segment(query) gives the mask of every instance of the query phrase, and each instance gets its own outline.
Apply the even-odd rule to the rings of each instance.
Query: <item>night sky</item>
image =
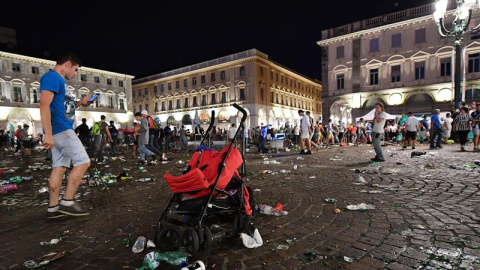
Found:
[[[321,37],[321,30],[346,24],[352,22],[429,3],[434,0],[399,0],[327,1],[323,0],[307,1],[296,0],[288,1],[232,1],[228,0],[214,1],[159,1],[37,1],[15,1],[2,1],[2,11],[0,15],[0,25],[15,29],[17,33],[17,53],[44,58],[52,58],[59,52],[67,50],[75,52],[83,61],[85,66],[133,75],[137,78],[174,69],[253,48],[268,54],[271,59],[291,69],[313,78],[321,79],[320,47],[316,43]],[[44,51],[50,52],[50,57],[43,56]]]

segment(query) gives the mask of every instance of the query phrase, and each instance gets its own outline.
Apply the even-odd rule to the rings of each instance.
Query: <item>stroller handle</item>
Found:
[[[246,109],[244,109],[236,103],[234,103],[233,106],[242,113],[242,117],[241,122],[244,123],[247,117],[247,112],[244,110]]]

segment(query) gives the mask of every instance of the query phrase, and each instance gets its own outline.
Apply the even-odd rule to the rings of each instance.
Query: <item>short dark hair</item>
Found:
[[[110,124],[114,124],[114,123],[113,119],[111,122],[110,120]]]
[[[140,116],[141,118],[141,113],[140,112],[136,112],[135,115],[136,116]]]
[[[452,114],[449,113],[447,113],[446,116],[448,117]]]
[[[306,114],[310,114],[310,111],[306,111]]]
[[[412,115],[412,111],[411,113],[410,111],[406,114],[411,115]]]
[[[80,58],[73,53],[69,51],[67,51],[59,56],[56,60],[56,64],[59,65],[61,65],[69,61],[73,64],[71,65],[76,65],[81,66],[82,64]]]
[[[86,118],[82,118],[81,122],[82,121],[84,123],[85,123],[87,119]]]
[[[298,109],[298,113],[304,113],[304,111],[300,109],[299,111]]]
[[[106,119],[105,115],[101,115],[101,120],[105,120]]]

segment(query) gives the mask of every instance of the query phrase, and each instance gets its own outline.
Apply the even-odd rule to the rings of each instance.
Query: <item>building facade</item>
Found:
[[[387,112],[394,114],[403,114],[411,110],[414,114],[431,114],[434,109],[449,110],[453,100],[454,56],[454,49],[451,38],[442,38],[439,34],[433,17],[434,3],[377,17],[322,31],[322,40],[317,42],[322,50],[322,77],[324,106],[323,113],[326,119],[342,120],[348,122],[369,112],[377,102],[384,104]],[[465,48],[463,58],[465,79],[463,85],[463,100],[469,102],[480,99],[480,39],[480,33],[465,34],[464,42]],[[453,10],[457,2],[450,0],[445,22],[448,27],[454,19]],[[478,17],[474,17],[470,25],[476,25],[480,22]]]
[[[0,51],[0,128],[7,128],[9,124],[15,126],[27,123],[30,127],[30,134],[42,133],[42,126],[39,107],[40,95],[39,89],[41,76],[55,66],[55,62],[48,60],[10,53]],[[79,100],[91,92],[100,94],[99,98],[89,107],[80,107],[76,112],[76,123],[81,123],[81,118],[86,118],[88,126],[92,126],[95,121],[99,121],[102,114],[106,115],[108,121],[113,120],[120,127],[130,127],[133,120],[131,90],[132,76],[85,67],[80,67],[77,78],[66,82]]]
[[[132,94],[135,111],[147,110],[153,116],[159,118],[163,125],[167,123],[174,125],[178,124],[188,126],[192,125],[196,112],[201,124],[207,126],[210,122],[210,116],[213,109],[216,113],[215,124],[217,128],[226,128],[231,124],[239,122],[241,115],[231,106],[234,102],[245,108],[248,114],[246,126],[253,127],[264,125],[271,125],[276,128],[292,125],[299,120],[298,109],[310,110],[316,119],[321,113],[321,84],[290,70],[270,60],[267,55],[255,49],[246,51],[234,54],[151,76],[134,80]]]

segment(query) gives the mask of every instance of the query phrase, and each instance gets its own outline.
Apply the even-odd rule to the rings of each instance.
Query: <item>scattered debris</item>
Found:
[[[348,205],[346,208],[349,210],[353,211],[357,210],[364,211],[368,209],[375,209],[375,206],[373,205],[362,203],[355,205]]]

